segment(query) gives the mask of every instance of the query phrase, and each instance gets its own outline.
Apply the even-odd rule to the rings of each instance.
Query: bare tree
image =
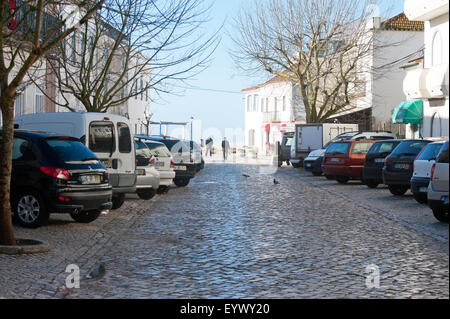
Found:
[[[27,79],[27,75],[40,60],[45,55],[53,49],[65,38],[86,23],[90,16],[100,8],[104,1],[80,0],[61,1],[39,0],[20,0],[16,1],[0,0],[0,104],[3,123],[0,147],[0,244],[9,245],[15,245],[11,219],[10,190],[10,184],[12,164],[13,123],[15,98],[22,85]]]
[[[146,95],[145,100],[149,99],[149,89],[157,93],[170,92],[170,82],[187,80],[205,67],[218,42],[218,37],[214,34],[207,36],[207,32],[201,33],[201,26],[206,21],[209,8],[203,5],[204,0],[106,0],[101,10],[80,29],[47,56],[47,61],[56,77],[60,93],[56,98],[47,95],[54,103],[71,111],[75,110],[74,105],[77,99],[88,112],[106,112],[111,108],[121,106],[131,98],[141,95]]]
[[[239,36],[233,38],[238,48],[233,55],[238,66],[245,70],[263,70],[290,80],[297,84],[305,107],[307,123],[324,122],[330,117],[352,105],[357,97],[363,95],[365,82],[361,75],[368,71],[363,62],[373,48],[373,34],[367,26],[367,19],[371,13],[369,1],[362,0],[268,0],[268,2],[255,1],[253,5],[238,16],[235,21]]]

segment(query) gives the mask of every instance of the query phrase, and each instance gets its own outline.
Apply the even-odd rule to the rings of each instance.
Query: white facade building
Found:
[[[405,67],[407,73],[404,79],[403,88],[407,100],[423,100],[423,117],[422,122],[419,126],[408,125],[407,137],[416,137],[420,136],[424,137],[449,136],[449,0],[406,0],[404,5],[405,13],[410,20],[421,21],[425,22],[425,32],[424,37],[425,45],[424,56],[422,60],[411,63]]]
[[[273,151],[277,141],[281,141],[283,131],[284,132],[294,131],[295,123],[306,123],[306,115],[303,103],[298,87],[293,82],[278,76],[262,84],[242,90],[245,94],[245,145],[256,150],[257,152],[268,154]]]

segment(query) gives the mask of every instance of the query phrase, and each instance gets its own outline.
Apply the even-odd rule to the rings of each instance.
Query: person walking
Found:
[[[206,141],[206,155],[207,157],[209,152],[209,156],[212,157],[212,153],[213,141],[212,137],[208,137],[208,139]]]
[[[228,151],[229,153],[230,146],[229,142],[225,136],[224,139],[222,142],[223,159],[226,160],[227,160],[228,156]]]

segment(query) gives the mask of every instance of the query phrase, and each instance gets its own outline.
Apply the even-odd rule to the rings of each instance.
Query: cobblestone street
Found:
[[[81,289],[72,289],[66,298],[449,298],[449,261],[448,224],[438,224],[433,218],[427,206],[420,206],[409,197],[393,199],[386,189],[369,190],[361,185],[353,184],[341,186],[322,177],[318,178],[290,167],[284,167],[273,174],[264,174],[264,167],[255,165],[210,164],[185,188],[172,189],[167,195],[158,196],[148,202],[130,198],[122,209],[102,216],[92,224],[82,225],[72,222],[68,216],[53,216],[49,225],[36,230],[16,229],[16,237],[42,239],[52,244],[52,252],[42,255],[18,256],[0,256],[0,297],[33,298],[62,297],[56,290],[65,283],[67,264],[77,264],[81,270]],[[366,268],[374,264],[380,269],[380,287],[368,289],[366,285]],[[105,261],[106,273],[102,279],[87,281],[83,277],[100,261]],[[408,222],[407,211],[412,213],[412,221]],[[273,177],[279,181],[280,185],[274,185]]]

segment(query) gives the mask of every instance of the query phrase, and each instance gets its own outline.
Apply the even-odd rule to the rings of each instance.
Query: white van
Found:
[[[103,113],[77,112],[60,112],[53,113],[26,114],[15,118],[15,128],[20,129],[48,132],[79,138],[100,160],[108,169],[110,176],[110,182],[113,188],[113,210],[121,207],[125,198],[125,193],[134,193],[136,190],[136,174],[135,147],[131,133],[129,120],[125,117],[119,115]]]

